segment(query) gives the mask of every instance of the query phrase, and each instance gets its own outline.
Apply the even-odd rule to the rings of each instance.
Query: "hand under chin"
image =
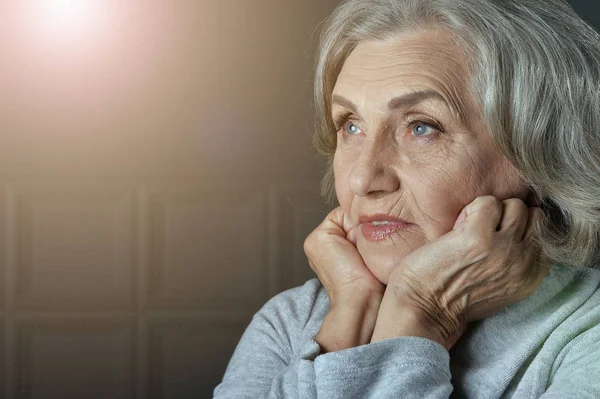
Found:
[[[414,247],[410,246],[408,242],[403,240],[395,240],[389,238],[380,242],[372,242],[366,241],[362,236],[357,237],[356,247],[364,262],[367,267],[371,272],[382,284],[387,285],[392,272],[406,256],[422,245],[426,244],[430,241],[425,239],[423,243],[417,243]]]
[[[398,255],[390,254],[384,253],[386,252],[375,253],[371,250],[361,252],[359,245],[358,249],[364,261],[366,266],[370,271],[382,284],[387,285],[391,274],[396,264],[398,264]]]

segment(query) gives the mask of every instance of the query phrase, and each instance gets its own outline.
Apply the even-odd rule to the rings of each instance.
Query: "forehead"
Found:
[[[464,116],[467,111],[467,104],[472,100],[467,97],[468,74],[464,55],[446,31],[424,31],[417,34],[401,34],[385,40],[361,41],[348,57],[337,79],[333,94],[347,98],[354,102],[358,108],[364,109],[365,105],[382,109],[386,108],[391,98],[407,93],[425,90],[436,90],[449,106],[451,112],[457,116]]]

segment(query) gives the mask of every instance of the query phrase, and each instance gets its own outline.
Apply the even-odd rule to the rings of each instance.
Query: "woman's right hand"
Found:
[[[356,234],[355,227],[340,206],[328,213],[324,220],[305,240],[304,249],[311,267],[325,288],[330,300],[330,311],[324,320],[322,328],[315,339],[326,352],[344,349],[369,343],[375,324],[379,308],[386,286],[378,280],[366,266],[356,247]]]

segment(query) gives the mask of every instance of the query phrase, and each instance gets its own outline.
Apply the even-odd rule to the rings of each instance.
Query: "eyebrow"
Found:
[[[392,98],[388,103],[388,109],[391,110],[406,109],[430,99],[438,100],[444,103],[450,110],[452,113],[453,109],[448,104],[441,94],[434,90],[426,90],[422,91],[413,92]],[[332,104],[337,104],[345,107],[355,113],[358,113],[357,108],[350,100],[340,95],[334,94],[332,98]],[[461,113],[457,114],[461,116]]]

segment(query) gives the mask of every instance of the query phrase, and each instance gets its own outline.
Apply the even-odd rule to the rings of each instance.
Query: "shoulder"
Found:
[[[565,361],[571,356],[581,358],[584,353],[588,356],[593,355],[596,360],[600,360],[600,269],[593,268],[570,269],[570,271],[574,276],[573,283],[567,286],[564,293],[560,298],[567,298],[571,297],[571,301],[560,301],[560,305],[564,306],[566,316],[557,331],[564,336],[567,343],[557,358],[554,366],[555,368],[562,363],[569,363]]]
[[[329,300],[325,289],[317,277],[305,282],[303,285],[288,289],[274,296],[266,302],[260,310],[253,316],[253,320],[268,324],[271,328],[276,330],[290,339],[290,343],[298,339],[300,335],[308,331],[310,335],[314,330],[320,328],[322,321],[329,309]]]
[[[588,315],[590,321],[585,322],[573,332],[573,338],[562,350],[556,358],[551,371],[547,392],[551,392],[557,397],[591,397],[600,397],[600,386],[598,382],[600,378],[600,313],[597,309],[594,313]]]
[[[318,278],[312,278],[304,283],[303,285],[288,289],[274,296],[266,302],[261,309],[255,316],[262,315],[268,315],[282,320],[288,322],[304,325],[321,310],[329,307],[329,303],[326,291]]]

